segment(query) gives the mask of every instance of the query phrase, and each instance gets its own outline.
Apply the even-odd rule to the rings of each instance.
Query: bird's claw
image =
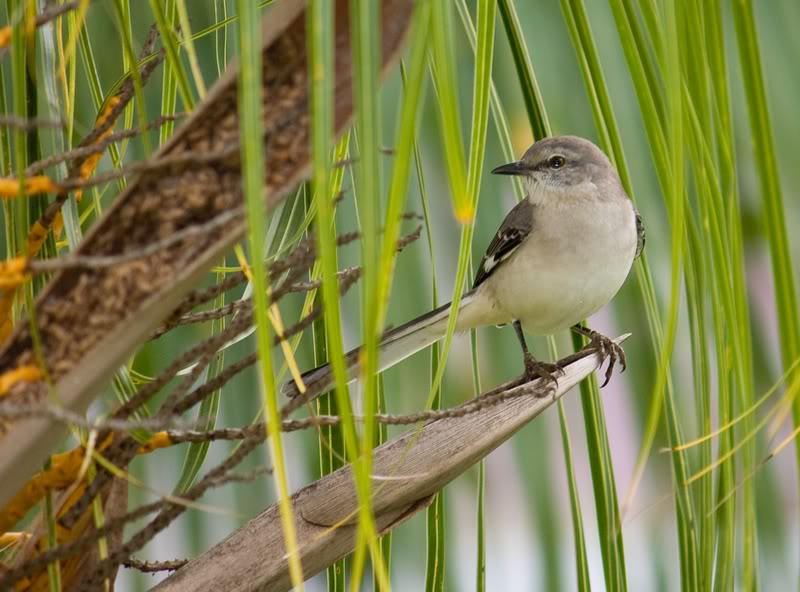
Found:
[[[618,361],[622,367],[622,373],[627,369],[626,356],[623,347],[611,339],[595,331],[591,331],[589,337],[591,342],[587,345],[587,349],[594,349],[599,355],[604,362],[607,357],[609,359],[609,363],[605,373],[605,379],[600,388],[605,387],[609,382],[615,366]]]
[[[530,354],[524,355],[525,374],[526,380],[531,381],[537,379],[543,379],[546,385],[552,382],[553,389],[557,389],[558,385],[557,376],[564,375],[564,370],[556,364],[538,361]]]

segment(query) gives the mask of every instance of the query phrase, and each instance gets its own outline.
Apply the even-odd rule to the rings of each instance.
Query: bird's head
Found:
[[[495,174],[515,175],[523,177],[530,199],[540,203],[550,199],[557,199],[565,194],[578,196],[604,190],[612,183],[619,187],[619,179],[607,156],[591,141],[575,136],[556,136],[542,139],[536,142],[528,149],[520,160],[497,167],[491,172]]]

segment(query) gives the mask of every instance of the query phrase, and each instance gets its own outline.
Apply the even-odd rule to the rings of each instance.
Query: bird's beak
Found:
[[[499,166],[491,171],[493,174],[512,175],[519,176],[528,174],[529,171],[527,166],[520,161],[517,161]]]

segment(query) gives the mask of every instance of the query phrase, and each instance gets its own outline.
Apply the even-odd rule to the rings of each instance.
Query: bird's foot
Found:
[[[528,381],[539,379],[544,379],[546,387],[552,385],[553,389],[557,389],[558,385],[557,377],[564,374],[564,370],[556,364],[538,361],[531,354],[526,353],[524,357],[525,372],[525,376]]]
[[[622,373],[627,369],[626,356],[622,347],[611,339],[595,331],[589,331],[588,335],[590,342],[585,349],[593,349],[600,355],[602,362],[608,357],[609,363],[605,373],[605,379],[601,387],[602,388],[608,384],[612,375],[615,365],[619,362],[622,367]]]

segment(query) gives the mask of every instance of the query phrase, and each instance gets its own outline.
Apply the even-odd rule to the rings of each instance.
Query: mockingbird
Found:
[[[513,324],[523,352],[525,373],[529,379],[541,377],[554,382],[561,371],[557,365],[536,360],[528,350],[523,331],[536,335],[547,335],[568,328],[588,337],[592,346],[610,359],[603,386],[608,383],[617,359],[625,370],[625,355],[621,347],[605,336],[583,327],[579,323],[605,306],[619,290],[645,243],[645,234],[642,222],[610,161],[600,149],[588,140],[573,135],[540,139],[526,151],[521,160],[494,168],[493,174],[522,176],[528,195],[507,214],[482,259],[472,289],[460,300],[456,329],[462,331],[480,326]],[[379,370],[383,371],[445,336],[450,307],[448,303],[388,332],[379,345]],[[331,368],[327,363],[302,375],[305,386],[316,394],[326,390],[334,384]],[[358,377],[358,349],[347,354],[348,378],[352,381]],[[290,381],[283,390],[289,397],[299,394],[296,384]]]

